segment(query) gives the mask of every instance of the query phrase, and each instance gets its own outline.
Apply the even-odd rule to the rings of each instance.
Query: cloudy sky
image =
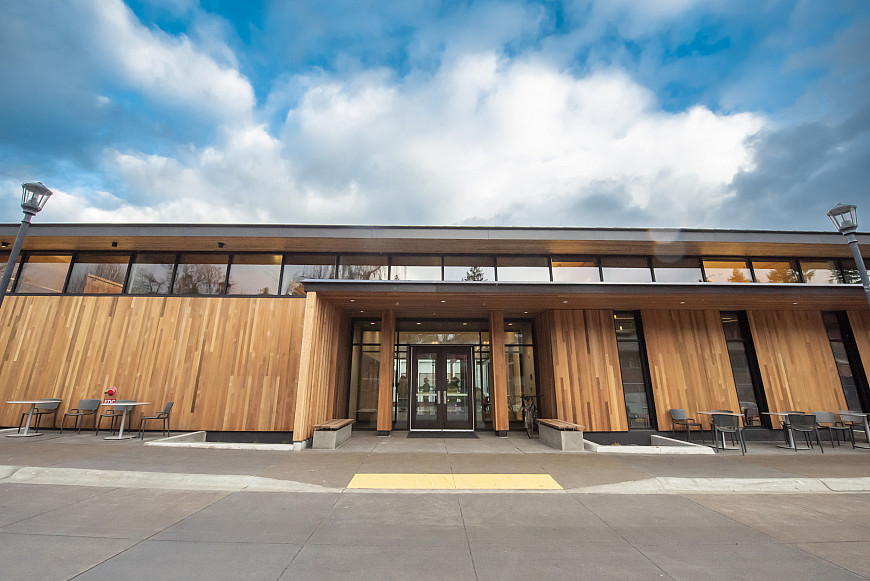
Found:
[[[857,203],[870,227],[870,3],[865,0],[576,0],[572,1],[288,0],[261,3],[229,0],[0,0],[0,221],[19,221],[20,183],[40,180],[55,191],[39,222],[179,222],[686,227],[831,230],[825,212],[837,201]]]

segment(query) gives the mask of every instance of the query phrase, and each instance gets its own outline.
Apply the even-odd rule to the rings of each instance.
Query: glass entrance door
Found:
[[[412,348],[411,403],[410,430],[473,430],[473,399],[472,380],[469,367],[471,356],[471,349],[467,347],[444,347],[423,346]]]

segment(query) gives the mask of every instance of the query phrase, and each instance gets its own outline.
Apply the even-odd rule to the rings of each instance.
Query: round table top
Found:
[[[111,403],[103,402],[99,405],[110,406],[127,406],[146,405],[150,405],[151,402],[131,402],[117,401]]]
[[[38,400],[14,400],[6,401],[7,404],[31,404],[46,403],[52,401],[62,401],[57,399],[52,400],[40,399]]]

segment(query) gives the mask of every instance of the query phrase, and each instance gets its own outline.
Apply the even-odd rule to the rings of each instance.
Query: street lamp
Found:
[[[7,290],[24,239],[30,226],[31,218],[43,209],[52,192],[40,182],[22,184],[22,192],[21,205],[24,215],[6,265],[0,285],[0,306],[1,306]]]
[[[870,304],[870,280],[862,257],[860,251],[855,233],[857,229],[857,217],[856,206],[852,204],[844,204],[840,203],[827,212],[827,214],[834,224],[839,232],[846,237],[849,245],[866,295]]]

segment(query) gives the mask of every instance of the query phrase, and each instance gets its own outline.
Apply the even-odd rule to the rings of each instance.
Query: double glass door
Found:
[[[474,407],[472,381],[470,370],[471,347],[460,347],[421,346],[412,348],[411,403],[410,430],[473,430],[473,411]]]

